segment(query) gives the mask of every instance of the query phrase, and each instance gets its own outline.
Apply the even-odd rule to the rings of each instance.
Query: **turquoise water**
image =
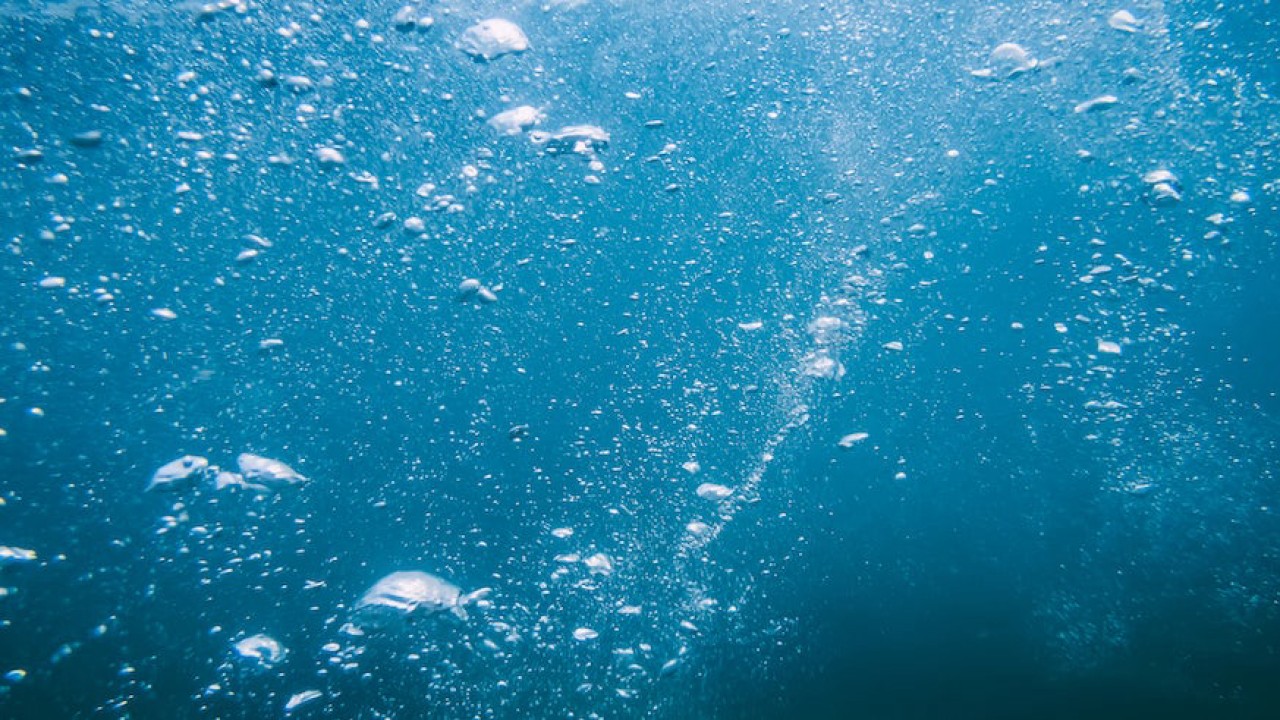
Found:
[[[319,3],[12,3],[0,11],[4,323],[0,323],[0,674],[0,715],[8,717],[1063,717],[1273,717],[1280,608],[1276,395],[1277,38],[1272,4],[878,3],[551,2]],[[440,579],[403,617],[373,623],[355,607],[381,577],[411,570]],[[209,463],[172,488],[145,490],[160,467],[189,454]],[[243,452],[285,464],[266,479]]]

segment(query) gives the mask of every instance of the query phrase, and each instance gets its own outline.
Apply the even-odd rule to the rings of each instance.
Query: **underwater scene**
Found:
[[[703,0],[4,0],[0,11],[0,718],[658,719],[1277,718],[1280,707],[1280,4],[1157,0]]]

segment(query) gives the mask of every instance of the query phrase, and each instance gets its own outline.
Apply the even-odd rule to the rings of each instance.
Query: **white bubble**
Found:
[[[230,471],[220,470],[214,475],[214,490],[221,491],[230,488],[244,488],[245,484],[243,476],[238,473]]]
[[[473,298],[477,299],[483,303],[493,303],[497,301],[497,295],[489,288],[483,285],[478,279],[473,278],[469,278],[462,281],[458,287],[458,294],[460,299],[466,299]]]
[[[322,692],[318,690],[307,690],[292,695],[286,703],[284,707],[284,712],[289,713],[305,704],[315,700],[323,696]]]
[[[461,50],[474,58],[486,61],[490,61],[507,54],[523,52],[529,48],[528,38],[520,27],[508,20],[495,18],[482,21],[468,28],[461,36],[457,45]]]
[[[71,137],[70,141],[74,146],[84,148],[90,148],[95,147],[101,144],[103,137],[103,133],[98,130],[91,130],[77,133]]]
[[[426,232],[426,228],[425,221],[420,217],[413,216],[406,218],[403,222],[402,227],[405,232],[411,235],[420,235]]]
[[[1179,180],[1171,171],[1163,168],[1158,168],[1145,173],[1142,177],[1142,181],[1150,185],[1149,194],[1151,201],[1155,204],[1170,204],[1179,202],[1182,198]]]
[[[1108,18],[1108,24],[1111,28],[1122,32],[1131,33],[1136,33],[1141,24],[1133,14],[1127,10],[1122,9],[1115,12]]]
[[[499,113],[488,119],[488,124],[501,133],[507,135],[517,135],[529,128],[538,125],[545,119],[545,115],[535,107],[523,105]]]
[[[611,140],[610,134],[599,126],[591,125],[573,125],[565,126],[554,132],[533,131],[529,136],[533,143],[544,146],[548,153],[558,153],[569,152],[593,158],[597,150],[607,147]]]
[[[331,147],[320,147],[315,152],[316,159],[322,166],[337,166],[345,164],[346,160],[344,155],[338,149]]]
[[[869,438],[869,433],[865,432],[855,432],[843,436],[838,442],[838,446],[845,449],[851,448]]]
[[[686,524],[685,529],[689,534],[697,536],[702,536],[706,534],[711,530],[711,526],[704,522],[695,520]]]
[[[273,638],[264,634],[258,634],[244,638],[232,645],[236,654],[256,669],[270,669],[283,661],[288,652],[286,648]]]
[[[414,615],[427,616],[447,612],[463,620],[467,619],[466,606],[481,600],[489,594],[489,589],[485,587],[465,595],[456,585],[429,573],[417,571],[405,571],[392,573],[382,578],[360,598],[355,607],[355,615],[360,624],[381,627],[397,624]]]
[[[1181,193],[1175,185],[1168,183],[1156,183],[1151,188],[1150,192],[1152,202],[1158,205],[1172,204],[1181,201],[1182,197]]]
[[[613,563],[610,557],[603,553],[597,553],[581,560],[588,569],[591,574],[608,575],[612,574],[614,568]]]
[[[280,461],[248,453],[242,453],[237,458],[237,465],[247,487],[264,491],[275,491],[303,483],[308,479]]]
[[[146,488],[147,491],[186,487],[205,474],[210,467],[209,461],[204,457],[192,455],[186,455],[163,465],[153,473]]]
[[[1037,68],[1039,63],[1026,48],[1018,44],[1007,42],[994,47],[987,60],[987,67],[971,72],[973,76],[987,79],[1002,80],[1008,79]]]
[[[37,558],[37,554],[34,550],[13,546],[0,546],[0,567],[7,565],[23,564],[34,562]]]
[[[1074,112],[1078,114],[1107,109],[1114,106],[1119,103],[1119,99],[1115,95],[1105,94],[1077,104],[1074,108]]]
[[[414,30],[425,31],[434,25],[434,20],[431,16],[423,14],[422,10],[411,5],[407,5],[400,8],[392,17],[392,25],[401,31],[410,31]]]
[[[729,488],[723,485],[712,483],[703,483],[696,488],[696,493],[699,497],[709,501],[718,502],[723,500],[729,497],[733,491]]]

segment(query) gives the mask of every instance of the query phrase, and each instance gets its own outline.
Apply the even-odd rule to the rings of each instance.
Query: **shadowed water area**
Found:
[[[0,7],[0,717],[151,718],[1273,718],[1280,710],[1280,485],[1278,252],[1280,39],[1275,3],[909,2],[633,2],[614,0],[179,3],[23,0]]]

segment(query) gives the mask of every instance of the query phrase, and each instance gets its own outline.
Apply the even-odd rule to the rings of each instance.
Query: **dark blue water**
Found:
[[[1135,33],[1108,26],[1117,7],[1068,3],[587,3],[433,2],[410,7],[430,28],[396,29],[397,3],[13,3],[0,12],[4,320],[0,324],[0,545],[37,554],[0,566],[0,717],[713,717],[717,718],[1272,717],[1280,710],[1280,536],[1276,232],[1280,65],[1272,4],[1130,3]],[[460,621],[437,615],[364,636],[352,633],[355,602],[381,576],[416,569],[492,595]],[[310,480],[274,493],[215,490],[209,477],[180,492],[143,492],[157,467],[191,453],[229,470],[244,451],[283,461]],[[457,47],[468,26],[494,16],[519,23],[531,47],[485,62]],[[1009,77],[975,78],[999,43],[1020,43],[1038,62]],[[236,641],[262,632],[289,650],[283,662],[264,668],[233,652]],[[485,120],[521,104],[537,108],[541,124],[507,136]],[[536,133],[598,125],[608,146],[559,146]],[[494,303],[458,289],[470,277],[493,289]],[[732,493],[719,502],[698,496],[702,482]],[[1116,104],[1076,113],[1076,105],[1107,94]],[[594,572],[583,560],[601,553],[613,569]],[[1174,175],[1164,197],[1153,170]]]

